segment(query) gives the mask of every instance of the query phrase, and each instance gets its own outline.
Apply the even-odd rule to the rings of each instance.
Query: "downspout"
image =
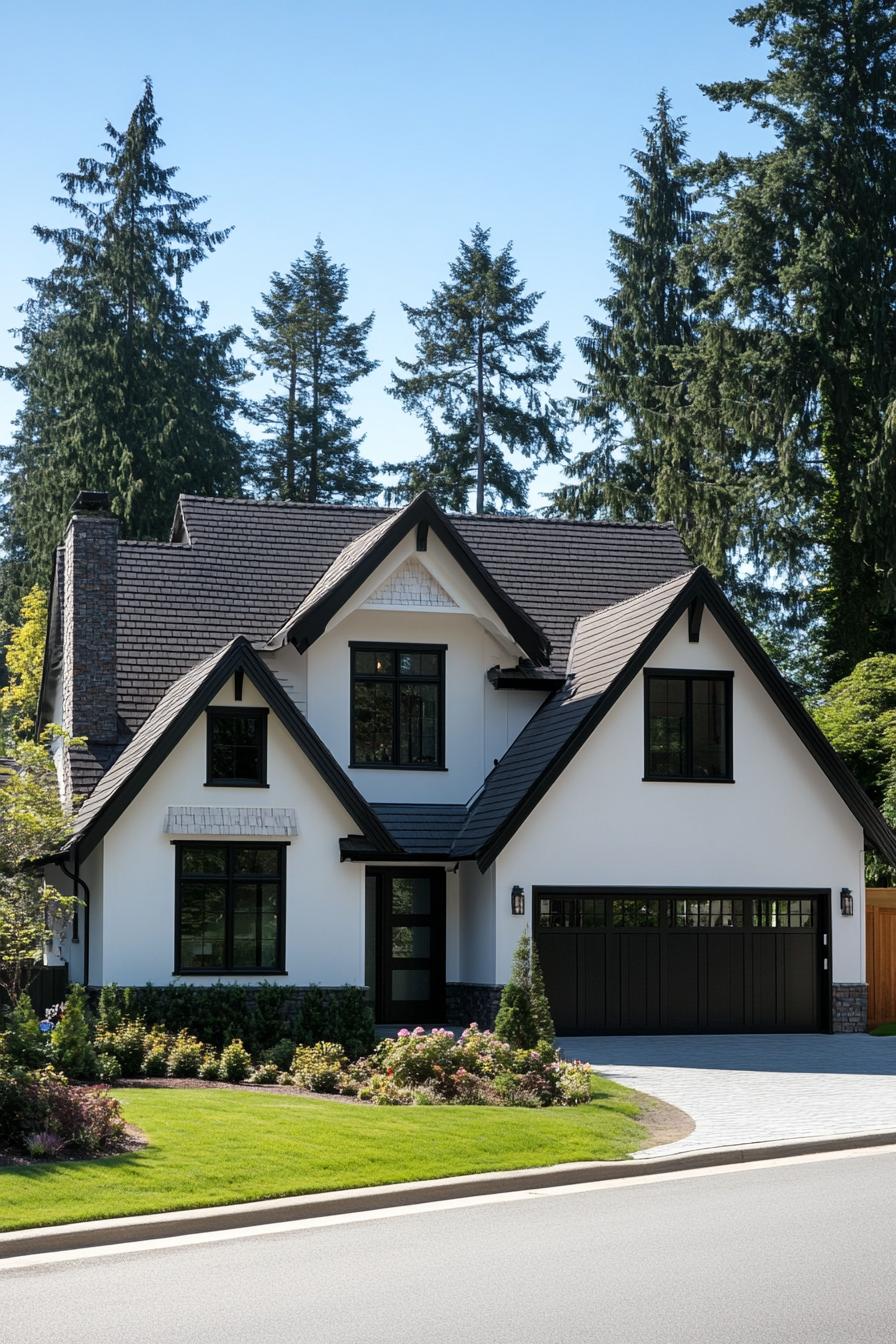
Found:
[[[83,951],[83,983],[86,987],[89,983],[90,893],[88,885],[80,876],[80,860],[79,851],[75,848],[74,871],[70,872],[60,859],[59,866],[65,875],[73,882],[73,895],[77,896],[77,887],[82,888],[84,895],[84,928]],[[78,942],[78,909],[76,905],[73,920],[73,942]]]

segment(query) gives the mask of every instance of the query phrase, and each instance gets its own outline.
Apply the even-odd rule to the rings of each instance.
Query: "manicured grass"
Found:
[[[291,1095],[230,1090],[117,1089],[127,1119],[146,1133],[150,1146],[134,1153],[88,1162],[41,1163],[0,1170],[0,1230],[155,1212],[461,1174],[587,1160],[623,1159],[644,1143],[644,1132],[634,1119],[639,1107],[629,1091],[603,1079],[594,1079],[594,1100],[585,1106],[539,1110],[477,1107],[367,1107]]]
[[[896,1036],[896,1022],[881,1024],[870,1031],[869,1034],[876,1036]]]

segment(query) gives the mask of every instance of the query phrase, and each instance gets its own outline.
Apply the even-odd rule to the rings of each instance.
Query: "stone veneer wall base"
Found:
[[[868,987],[863,983],[843,983],[832,985],[832,1028],[834,1033],[858,1033],[867,1031]]]
[[[451,1026],[465,1027],[474,1021],[481,1029],[492,1030],[499,1007],[503,986],[455,982],[449,982],[446,986],[446,1022]]]

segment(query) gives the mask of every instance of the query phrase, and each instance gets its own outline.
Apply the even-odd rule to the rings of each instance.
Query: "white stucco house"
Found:
[[[398,510],[182,497],[168,542],[122,542],[104,494],[82,491],[56,559],[39,718],[87,739],[85,748],[57,752],[61,787],[78,809],[72,843],[48,862],[48,880],[83,899],[76,921],[59,931],[49,955],[90,986],[226,982],[367,986],[379,1022],[490,1021],[522,929],[533,931],[559,1032],[862,1030],[865,1020],[863,848],[871,844],[896,862],[896,838],[706,571],[693,566],[673,527],[444,514],[427,494]]]

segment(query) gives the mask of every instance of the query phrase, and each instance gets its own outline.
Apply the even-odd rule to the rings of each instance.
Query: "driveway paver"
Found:
[[[610,1079],[663,1099],[688,1113],[695,1121],[695,1130],[683,1140],[644,1150],[641,1155],[656,1155],[785,1140],[848,1136],[896,1130],[896,1037],[809,1034],[805,1035],[739,1035],[563,1037],[557,1040],[567,1057],[585,1060]]]

